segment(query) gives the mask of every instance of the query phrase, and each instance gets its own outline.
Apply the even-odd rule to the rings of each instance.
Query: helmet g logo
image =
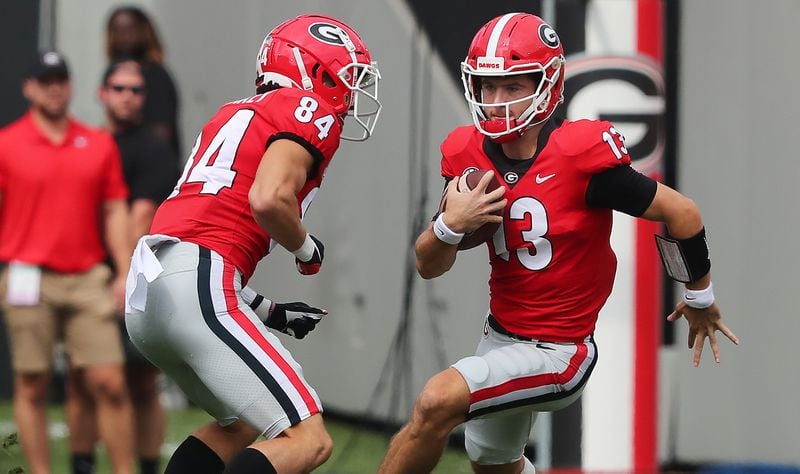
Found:
[[[309,26],[309,32],[312,36],[321,41],[330,44],[344,46],[345,44],[344,38],[347,38],[347,34],[340,28],[334,25],[327,23],[314,23]]]
[[[560,45],[560,41],[554,29],[549,25],[544,23],[539,26],[538,33],[540,38],[543,43],[552,48],[556,48]]]

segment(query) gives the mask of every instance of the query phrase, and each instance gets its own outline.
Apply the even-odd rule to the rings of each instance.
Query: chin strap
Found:
[[[302,85],[304,90],[313,90],[313,84],[311,79],[308,75],[306,68],[301,55],[300,49],[297,47],[293,47],[292,49],[295,61],[297,65],[301,78]]]
[[[493,134],[498,134],[502,133],[502,135],[493,136],[489,136],[489,138],[493,143],[500,144],[508,143],[518,139],[524,134],[528,127],[507,133],[504,133],[507,129],[515,127],[517,124],[516,118],[509,121],[510,126],[506,126],[506,120],[502,119],[496,119],[494,120],[487,120],[481,121],[481,127],[487,132]]]

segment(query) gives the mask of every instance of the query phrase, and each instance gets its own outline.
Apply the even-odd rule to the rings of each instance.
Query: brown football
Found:
[[[459,251],[473,248],[491,239],[496,232],[500,224],[498,223],[487,223],[474,231],[466,234],[458,246]],[[475,188],[484,174],[491,171],[484,169],[479,169],[468,173],[459,177],[457,188],[460,192],[467,192]],[[501,184],[495,174],[486,189],[487,194],[502,185]],[[443,198],[440,208],[440,212],[444,211],[446,203]],[[502,216],[502,210],[496,214]]]

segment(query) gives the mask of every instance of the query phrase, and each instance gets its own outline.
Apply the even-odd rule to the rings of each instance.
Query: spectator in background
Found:
[[[114,9],[108,19],[106,30],[106,51],[109,62],[113,62],[126,59],[133,59],[141,63],[146,85],[148,92],[143,111],[143,122],[173,147],[176,155],[180,156],[180,143],[177,125],[178,95],[176,86],[170,75],[164,66],[164,52],[153,22],[139,7],[125,6]]]
[[[145,82],[140,64],[131,60],[112,63],[106,70],[97,94],[106,111],[105,129],[113,135],[121,153],[125,179],[130,189],[129,196],[131,240],[132,244],[148,231],[157,207],[170,193],[178,178],[179,165],[177,157],[166,142],[142,124],[142,111],[146,96]],[[157,474],[159,465],[160,452],[166,426],[165,414],[159,400],[158,383],[158,371],[129,341],[123,320],[119,318],[126,358],[126,375],[134,410],[137,454],[139,458],[139,470],[141,474]],[[93,425],[94,406],[84,387],[74,382],[79,379],[68,377],[67,417],[71,435],[70,440],[73,474],[86,474],[94,472],[94,448],[97,438]]]
[[[46,417],[47,392],[52,372],[52,354],[55,341],[63,336],[69,358],[97,409],[98,430],[116,474],[132,473],[133,450],[131,440],[133,435],[132,412],[123,371],[123,355],[114,309],[123,307],[125,272],[129,265],[131,249],[126,200],[128,193],[117,148],[110,134],[91,128],[67,116],[71,90],[67,66],[61,54],[51,51],[40,54],[23,83],[23,94],[31,105],[28,113],[0,131],[0,261],[8,265],[0,279],[0,298],[8,327],[14,377],[14,414],[24,453],[32,474],[50,473],[50,461]],[[106,248],[120,273],[113,280],[106,264]]]

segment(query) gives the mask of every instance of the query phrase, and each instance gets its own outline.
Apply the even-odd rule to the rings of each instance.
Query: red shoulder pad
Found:
[[[625,146],[624,137],[610,122],[594,120],[580,120],[573,122],[565,122],[551,137],[557,143],[562,154],[570,157],[574,160],[577,168],[588,173],[594,174],[613,167],[631,165],[631,159]]]
[[[462,126],[453,130],[445,139],[440,146],[440,150],[442,155],[441,168],[442,177],[452,177],[459,176],[464,167],[459,161],[464,153],[473,149],[472,143],[474,142],[477,131],[473,126]]]
[[[328,159],[339,147],[342,128],[342,121],[335,113],[333,108],[314,92],[291,88],[281,88],[266,94],[266,99],[253,104],[258,114],[265,118],[267,122],[271,123],[278,133],[289,133],[299,136],[316,148]]]

